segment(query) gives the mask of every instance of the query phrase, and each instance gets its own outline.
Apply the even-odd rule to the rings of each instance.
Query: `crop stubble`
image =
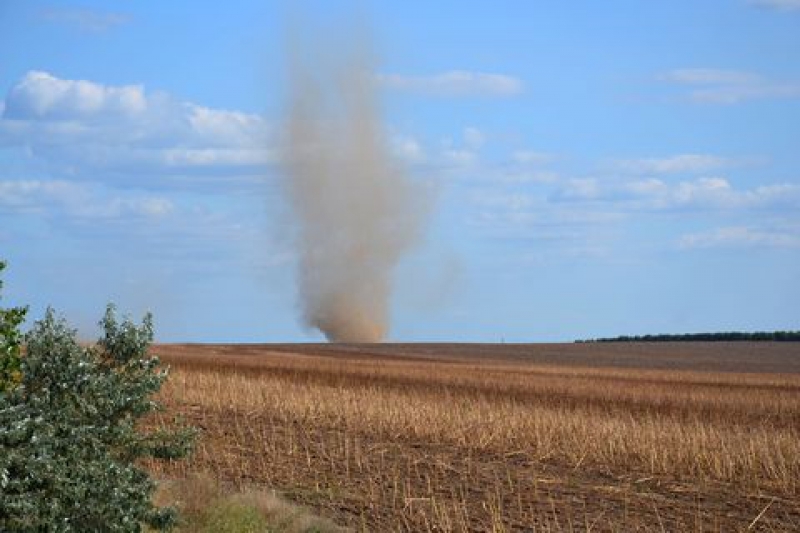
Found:
[[[785,343],[692,343],[673,345],[159,345],[153,350],[174,368],[161,397],[169,409],[163,416],[181,415],[202,430],[198,448],[190,462],[151,467],[161,476],[181,476],[200,469],[232,484],[264,484],[355,529],[387,531],[800,531],[800,345]]]

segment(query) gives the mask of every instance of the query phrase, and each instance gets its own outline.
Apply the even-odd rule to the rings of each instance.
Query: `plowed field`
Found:
[[[155,468],[158,476],[175,477],[200,469],[230,484],[266,485],[358,531],[800,531],[800,343],[756,343],[570,344],[505,345],[411,344],[355,345],[157,345],[153,350],[174,369],[162,395],[169,417],[179,414],[201,430],[198,447],[191,461]]]

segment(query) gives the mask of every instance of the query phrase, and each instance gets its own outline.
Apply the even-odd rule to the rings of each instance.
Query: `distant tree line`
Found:
[[[626,335],[609,338],[604,338],[581,340],[574,341],[580,343],[605,342],[672,342],[713,341],[764,341],[795,342],[800,341],[800,331],[747,332],[737,332],[700,333],[680,334],[664,334],[633,336]]]

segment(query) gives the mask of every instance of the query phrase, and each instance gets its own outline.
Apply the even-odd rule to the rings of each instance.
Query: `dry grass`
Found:
[[[155,499],[158,505],[169,505],[180,509],[180,522],[176,533],[344,533],[345,529],[337,526],[328,520],[315,516],[307,510],[289,502],[273,491],[253,489],[226,490],[216,479],[206,474],[196,473],[182,479],[165,480],[160,483]]]
[[[800,529],[800,376],[789,374],[746,374],[545,365],[506,360],[427,360],[401,357],[374,359],[361,356],[289,355],[262,350],[258,357],[221,354],[211,348],[160,349],[175,370],[162,396],[171,411],[181,413],[204,431],[195,460],[159,473],[180,476],[193,469],[210,469],[218,478],[235,483],[260,483],[283,490],[294,499],[313,506],[360,530],[489,531],[524,530],[557,531],[728,531],[743,530],[790,531]]]

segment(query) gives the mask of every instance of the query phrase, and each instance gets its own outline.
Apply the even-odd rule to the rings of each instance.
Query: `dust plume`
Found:
[[[390,152],[381,117],[373,67],[367,39],[325,38],[305,28],[308,42],[301,41],[296,34],[290,47],[289,70],[289,101],[285,163],[287,187],[297,231],[299,297],[305,322],[335,342],[380,342],[388,334],[394,269],[401,258],[418,241],[426,203],[420,186],[409,178]]]

